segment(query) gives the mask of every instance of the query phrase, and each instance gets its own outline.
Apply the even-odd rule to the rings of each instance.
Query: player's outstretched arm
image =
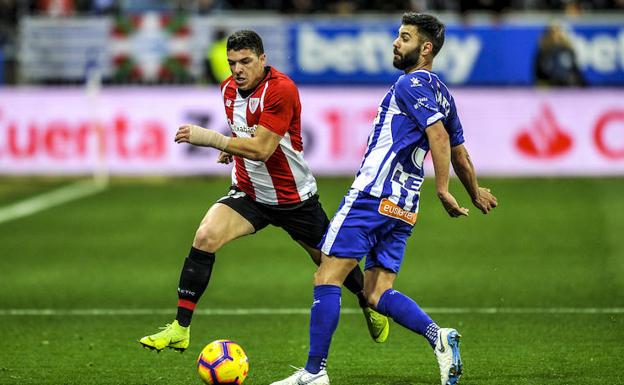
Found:
[[[277,148],[282,137],[279,135],[260,125],[256,125],[256,130],[253,137],[247,138],[238,137],[232,138],[228,143],[224,151],[234,155],[241,156],[248,159],[265,162],[271,157]]]
[[[448,190],[449,180],[450,152],[449,136],[440,120],[439,121],[427,127],[426,132],[428,139],[431,153],[434,166],[437,194],[440,200],[447,212],[451,217],[468,216],[468,209],[460,207],[453,195]]]
[[[497,206],[497,199],[491,192],[489,188],[479,187],[475,169],[468,152],[464,145],[460,144],[451,148],[451,161],[455,172],[464,186],[467,192],[470,196],[474,205],[484,214],[487,214],[489,211]]]
[[[256,126],[256,130],[254,136],[250,138],[232,137],[228,137],[215,131],[194,125],[184,125],[179,127],[174,140],[178,143],[185,142],[200,146],[216,148],[230,154],[240,156],[252,160],[266,161],[275,151],[282,137],[260,125]]]
[[[196,125],[186,124],[179,127],[176,133],[175,140],[176,143],[188,143],[199,146],[216,148],[223,151],[227,145],[231,138],[221,134],[213,130],[207,129]]]

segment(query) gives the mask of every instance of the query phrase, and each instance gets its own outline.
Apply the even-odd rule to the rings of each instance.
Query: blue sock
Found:
[[[341,293],[341,287],[332,285],[320,285],[314,287],[314,301],[311,309],[310,328],[310,347],[308,360],[305,368],[308,372],[316,374],[325,367],[332,336],[337,327],[340,313]]]
[[[377,309],[380,313],[390,317],[399,324],[423,336],[427,339],[431,346],[435,346],[437,339],[437,332],[440,328],[433,321],[418,305],[415,301],[401,293],[393,289],[388,289],[381,296],[377,305]]]

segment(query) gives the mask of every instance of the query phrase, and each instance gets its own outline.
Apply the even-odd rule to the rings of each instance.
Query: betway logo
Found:
[[[104,121],[97,123],[87,121],[71,122],[59,119],[53,119],[42,122],[34,119],[27,123],[18,122],[10,118],[0,118],[0,158],[7,158],[17,160],[24,160],[45,157],[53,159],[86,159],[99,153],[108,156],[124,159],[155,159],[162,158],[166,151],[165,141],[166,133],[165,127],[161,123],[154,121],[132,122],[124,115],[113,116],[111,121]]]
[[[589,37],[585,37],[578,34],[572,34],[571,38],[577,54],[580,67],[584,69],[592,69],[597,72],[603,74],[608,74],[616,72],[624,71],[624,28],[616,35],[604,33],[599,33]]]
[[[330,36],[319,32],[311,26],[304,26],[299,29],[297,37],[298,45],[298,62],[303,71],[310,74],[322,74],[328,71],[333,71],[345,75],[393,73],[397,71],[392,64],[392,46],[395,36],[390,32],[375,30],[363,30],[356,33],[339,32]],[[435,70],[443,74],[449,83],[460,83],[466,81],[473,68],[481,48],[481,42],[476,36],[470,35],[463,39],[450,34],[446,39],[445,46],[436,58]]]
[[[384,72],[396,72],[392,64],[392,44],[394,37],[384,31],[369,31],[363,30],[355,34],[343,32],[328,36],[319,33],[313,27],[304,26],[299,29],[297,38],[298,42],[298,62],[305,72],[314,73],[321,73],[332,70],[342,74],[354,74],[360,72],[364,72],[368,74],[378,74]]]
[[[434,63],[433,70],[442,74],[444,74],[446,82],[450,84],[460,84],[466,82],[473,70],[482,46],[481,41],[476,35],[469,35],[462,39],[453,35],[447,35],[443,48],[435,58]]]

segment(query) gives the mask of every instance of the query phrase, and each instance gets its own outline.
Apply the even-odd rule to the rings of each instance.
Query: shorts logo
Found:
[[[380,203],[378,211],[382,215],[398,219],[407,223],[413,226],[416,222],[417,214],[405,210],[400,207],[386,198],[383,198]]]
[[[249,109],[251,113],[255,113],[259,104],[259,98],[251,98],[249,101]]]

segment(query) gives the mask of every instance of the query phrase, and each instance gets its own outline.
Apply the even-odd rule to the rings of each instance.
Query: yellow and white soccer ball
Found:
[[[242,384],[247,376],[249,369],[248,358],[241,346],[229,340],[217,340],[208,344],[201,352],[197,360],[197,368],[200,378],[207,384],[212,385],[233,384],[238,385]]]

